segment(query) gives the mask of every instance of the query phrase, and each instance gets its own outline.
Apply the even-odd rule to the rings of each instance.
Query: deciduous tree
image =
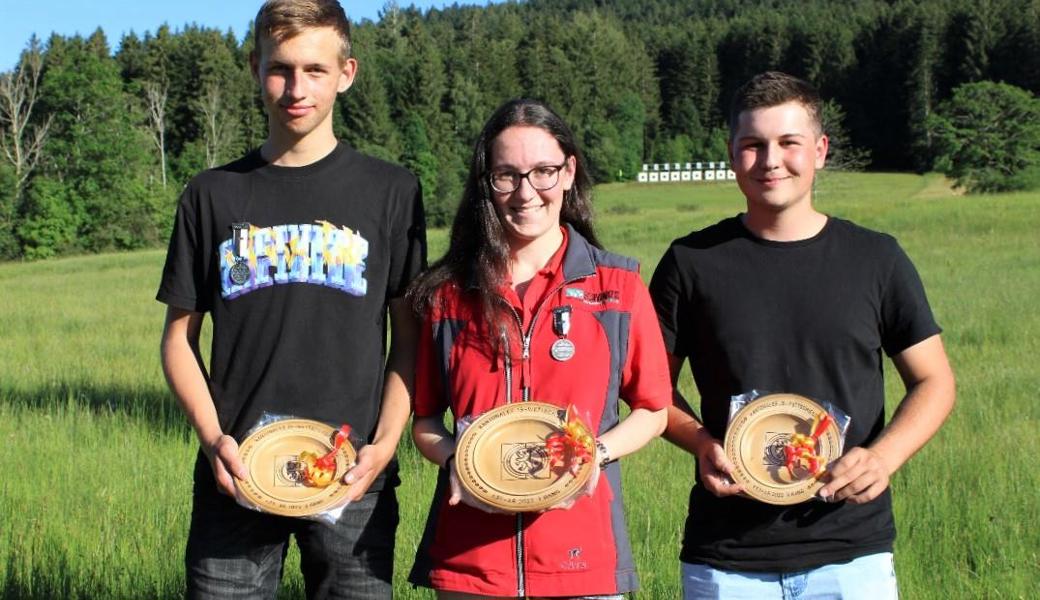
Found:
[[[22,52],[18,65],[13,72],[0,73],[0,157],[12,167],[14,175],[14,202],[20,198],[25,185],[40,159],[51,121],[51,116],[34,119],[34,111],[38,106],[43,59],[41,45],[35,36],[30,39],[27,49]],[[0,212],[0,228],[8,223],[12,207],[4,207]]]

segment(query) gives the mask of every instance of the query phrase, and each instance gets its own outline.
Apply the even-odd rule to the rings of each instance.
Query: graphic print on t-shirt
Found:
[[[242,255],[250,271],[248,280],[238,286],[231,277],[232,268],[240,258],[235,255],[235,239],[231,236],[219,245],[222,298],[232,299],[268,286],[295,283],[308,283],[333,288],[354,296],[364,296],[368,289],[364,274],[370,243],[357,232],[345,226],[337,226],[327,221],[316,221],[316,224],[289,224],[266,227],[249,226],[246,250]]]

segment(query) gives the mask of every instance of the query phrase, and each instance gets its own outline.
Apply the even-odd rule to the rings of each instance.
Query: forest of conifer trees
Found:
[[[353,88],[340,98],[335,121],[337,134],[360,150],[408,166],[422,179],[430,223],[444,224],[459,196],[472,140],[491,110],[507,98],[524,95],[545,99],[565,117],[581,140],[596,182],[633,179],[642,163],[725,159],[725,107],[733,90],[752,74],[769,69],[780,69],[814,81],[828,101],[828,127],[840,147],[870,169],[927,171],[942,166],[933,115],[961,84],[993,80],[1020,88],[1035,100],[1040,91],[1040,0],[808,1],[772,0],[530,0],[479,7],[458,6],[424,12],[387,2],[377,22],[356,23],[352,36],[361,71]],[[0,258],[39,258],[63,254],[156,246],[165,242],[179,190],[196,172],[234,159],[264,140],[266,123],[249,70],[251,32],[167,25],[111,41],[100,28],[91,35],[28,40],[18,66],[0,77]]]

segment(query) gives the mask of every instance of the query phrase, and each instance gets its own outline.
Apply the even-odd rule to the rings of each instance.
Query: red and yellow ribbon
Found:
[[[784,447],[785,457],[785,466],[793,479],[796,466],[806,470],[817,479],[825,470],[824,459],[815,453],[817,443],[819,438],[831,423],[831,419],[827,411],[815,416],[810,431],[810,435],[795,433]]]
[[[554,432],[547,437],[545,442],[551,468],[565,468],[576,474],[583,465],[593,461],[595,452],[595,439],[590,430],[577,415],[573,405],[568,405],[566,421],[560,431]]]
[[[316,453],[308,451],[302,451],[297,459],[302,468],[303,479],[305,484],[312,487],[325,487],[331,484],[335,478],[336,466],[336,455],[340,448],[348,439],[351,429],[349,425],[345,424],[339,428],[334,437],[332,450],[319,458]]]

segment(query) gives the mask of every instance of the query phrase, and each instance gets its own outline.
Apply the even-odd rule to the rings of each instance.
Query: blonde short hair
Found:
[[[266,37],[277,42],[292,38],[307,28],[332,27],[340,37],[342,42],[341,59],[345,60],[351,57],[351,43],[350,24],[343,9],[337,0],[267,0],[257,13],[254,23],[254,53],[259,54],[261,40]]]

